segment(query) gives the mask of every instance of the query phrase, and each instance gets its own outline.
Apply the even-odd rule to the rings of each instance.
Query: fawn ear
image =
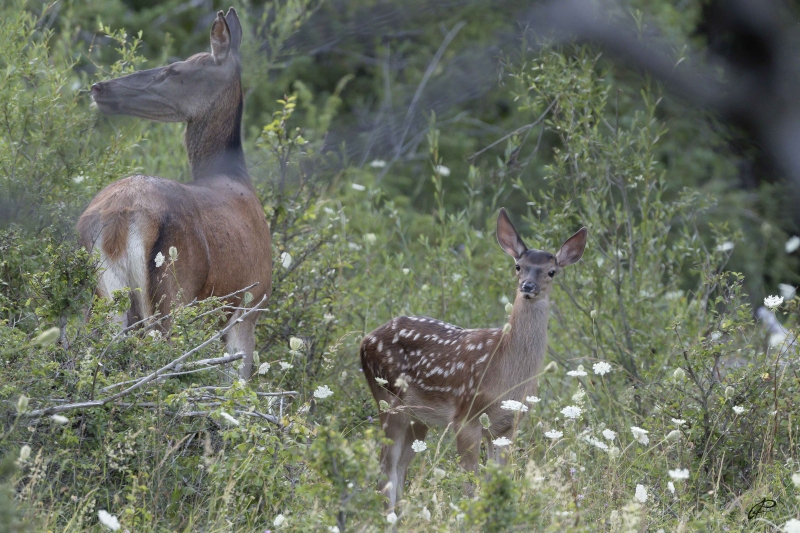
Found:
[[[522,255],[528,249],[520,237],[510,220],[505,209],[501,207],[497,222],[497,236],[498,242],[503,250],[510,255],[516,260],[519,260]]]
[[[231,48],[231,34],[227,23],[225,19],[223,11],[219,11],[216,18],[212,24],[210,37],[211,43],[212,53],[215,63],[219,64],[227,58]]]
[[[236,10],[232,7],[230,7],[225,17],[229,30],[231,38],[231,43],[230,48],[233,53],[238,55],[243,34],[243,30]]]
[[[579,230],[563,244],[556,256],[557,264],[562,267],[576,263],[582,256],[585,248],[588,231],[586,227],[583,227]]]

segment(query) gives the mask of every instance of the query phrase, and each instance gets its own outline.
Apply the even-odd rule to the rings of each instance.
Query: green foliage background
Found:
[[[49,4],[15,0],[0,6],[0,372],[0,484],[0,531],[102,531],[97,510],[109,510],[128,531],[382,531],[390,528],[378,493],[380,432],[376,407],[359,372],[358,345],[363,335],[398,314],[425,314],[468,327],[501,326],[513,292],[512,263],[494,242],[496,210],[505,205],[529,246],[553,251],[582,224],[591,230],[583,261],[565,271],[553,294],[547,372],[540,378],[540,400],[522,420],[506,466],[484,465],[475,498],[466,498],[462,484],[471,477],[457,468],[451,433],[435,430],[412,465],[397,528],[410,531],[503,531],[776,530],[767,521],[748,522],[747,510],[766,496],[780,503],[766,517],[777,526],[800,516],[797,409],[800,379],[794,341],[798,301],[790,298],[776,312],[789,334],[769,336],[754,318],[754,308],[781,283],[798,285],[798,256],[783,245],[796,232],[790,188],[778,175],[747,189],[743,171],[757,156],[731,147],[734,135],[701,112],[666,97],[657,83],[608,61],[593,47],[551,47],[528,41],[516,19],[528,6],[521,2],[286,1],[236,4],[247,28],[243,46],[246,150],[253,180],[273,230],[274,286],[272,299],[257,328],[260,371],[251,383],[227,384],[215,369],[158,381],[111,405],[65,412],[66,421],[30,414],[48,406],[106,397],[122,383],[146,375],[216,334],[222,302],[211,300],[175,309],[169,340],[147,329],[122,336],[112,317],[127,306],[127,296],[93,300],[97,264],[76,242],[73,224],[91,197],[111,182],[136,172],[189,180],[179,126],[100,116],[89,104],[90,83],[189,56],[208,47],[208,28],[219,2],[74,0]],[[657,24],[665,38],[704,45],[694,33],[701,2],[632,2],[615,14],[645,30]],[[222,356],[224,345],[212,342],[195,359]],[[582,407],[578,420],[566,420],[560,410],[569,404]],[[611,362],[613,371],[601,377],[590,370],[597,361]],[[634,438],[631,425],[649,430],[647,444]],[[673,481],[667,471],[686,468],[690,478]],[[648,487],[646,502],[633,499],[638,484]],[[324,384],[334,392],[328,399],[312,396]],[[582,365],[587,376],[566,375]]]

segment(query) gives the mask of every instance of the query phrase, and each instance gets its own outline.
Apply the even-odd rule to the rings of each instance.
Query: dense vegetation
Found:
[[[93,298],[97,260],[77,245],[74,222],[93,195],[110,183],[135,171],[188,180],[181,126],[99,115],[89,104],[90,83],[182,58],[208,48],[208,28],[218,2],[74,0],[50,4],[13,0],[0,7],[0,373],[3,431],[0,440],[0,531],[103,531],[99,511],[109,512],[127,531],[381,531],[392,528],[376,490],[381,434],[375,405],[359,370],[358,346],[363,335],[397,314],[425,314],[467,327],[503,326],[514,289],[513,264],[495,243],[494,225],[499,207],[506,207],[529,245],[551,251],[583,224],[590,230],[586,253],[553,290],[549,348],[538,401],[522,419],[506,466],[483,464],[474,499],[465,497],[451,432],[432,431],[412,465],[396,528],[411,531],[775,531],[800,515],[799,399],[800,377],[794,335],[800,302],[791,288],[800,282],[792,188],[762,162],[757,150],[705,114],[667,97],[649,78],[608,61],[593,46],[541,46],[525,29],[526,3],[283,0],[264,6],[242,2],[246,152],[253,180],[273,230],[274,284],[272,299],[257,327],[258,373],[251,382],[226,385],[219,367],[181,367],[181,375],[156,381],[102,407],[72,409],[42,417],[42,409],[107,397],[212,338],[218,331],[222,302],[213,299],[175,309],[168,340],[148,327],[123,335],[112,317],[129,303],[125,293],[107,301]],[[704,45],[697,33],[701,2],[634,2],[615,15],[663,37]],[[781,290],[786,300],[772,305],[778,322],[766,329],[754,311]],[[225,345],[213,340],[190,360],[220,357]]]

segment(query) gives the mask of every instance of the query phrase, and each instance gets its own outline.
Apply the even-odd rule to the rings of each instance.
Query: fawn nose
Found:
[[[538,294],[539,290],[537,285],[535,283],[528,281],[524,281],[521,287],[522,292]]]

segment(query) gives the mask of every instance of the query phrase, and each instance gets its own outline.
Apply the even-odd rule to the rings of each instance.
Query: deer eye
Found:
[[[518,273],[521,269],[521,268],[519,264],[515,264],[515,268]]]
[[[556,271],[557,270],[553,269],[548,272],[548,276],[552,278],[555,275]]]

